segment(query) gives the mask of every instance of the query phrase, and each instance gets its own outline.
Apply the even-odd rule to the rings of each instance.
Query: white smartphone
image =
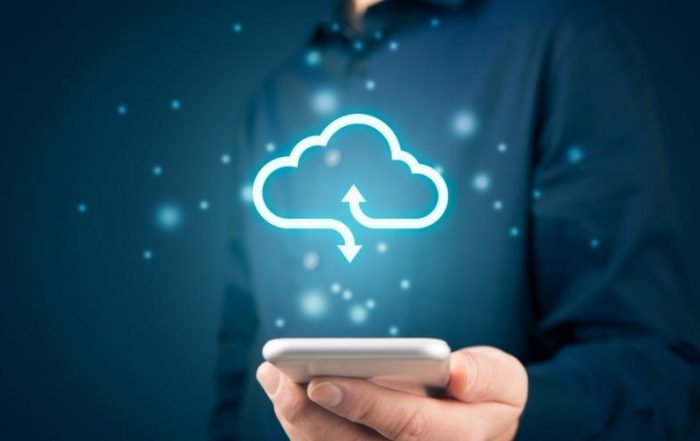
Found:
[[[445,388],[449,378],[449,363],[451,351],[447,343],[439,339],[421,338],[284,338],[270,340],[264,346],[262,352],[264,359],[272,363],[287,375],[292,381],[303,384],[318,376],[335,376],[367,379],[382,384],[408,390],[418,387],[430,393]]]

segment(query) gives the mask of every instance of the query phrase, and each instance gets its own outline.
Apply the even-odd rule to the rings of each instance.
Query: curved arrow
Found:
[[[252,186],[252,200],[261,217],[273,226],[284,229],[323,229],[336,231],[342,238],[344,243],[337,246],[348,262],[352,261],[363,246],[356,244],[354,236],[349,227],[339,220],[319,218],[285,218],[274,214],[267,205],[263,196],[263,187],[270,174],[282,167],[298,167],[299,158],[304,150],[314,146],[318,146],[317,141],[305,138],[306,146],[302,145],[297,156],[282,157],[271,161],[263,166],[256,176]]]
[[[432,211],[425,216],[418,218],[373,218],[365,214],[360,204],[367,202],[356,186],[352,185],[341,201],[348,204],[353,218],[360,224],[367,228],[376,229],[420,229],[425,228],[433,224],[441,217],[445,210],[447,205],[447,189],[445,184],[444,191],[444,197],[440,197],[440,187],[438,184],[438,201]],[[436,181],[444,184],[444,181]]]

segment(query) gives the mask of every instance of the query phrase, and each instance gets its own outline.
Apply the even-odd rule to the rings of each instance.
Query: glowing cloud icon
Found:
[[[384,137],[390,149],[391,160],[405,163],[412,174],[427,177],[434,185],[437,192],[437,200],[434,207],[427,215],[417,218],[374,218],[367,215],[361,208],[366,201],[356,185],[352,185],[341,201],[347,203],[353,217],[359,224],[371,229],[421,229],[429,227],[442,217],[448,204],[448,189],[443,177],[432,167],[419,163],[414,156],[403,150],[396,135],[388,125],[376,117],[364,114],[350,114],[338,118],[329,124],[319,135],[309,136],[296,144],[288,156],[276,158],[265,164],[256,175],[252,188],[252,199],[255,207],[263,219],[272,225],[284,229],[323,229],[336,231],[343,238],[343,244],[337,246],[349,263],[352,261],[363,246],[357,244],[350,228],[339,220],[328,218],[286,218],[276,215],[266,204],[263,194],[264,185],[272,173],[283,168],[297,168],[301,157],[307,150],[316,147],[325,148],[332,137],[341,129],[351,126],[364,126],[374,129]]]

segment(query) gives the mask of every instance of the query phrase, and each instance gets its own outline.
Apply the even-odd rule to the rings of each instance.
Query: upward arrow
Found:
[[[363,196],[360,192],[358,188],[353,184],[347,192],[341,202],[352,204],[357,204],[367,202]]]

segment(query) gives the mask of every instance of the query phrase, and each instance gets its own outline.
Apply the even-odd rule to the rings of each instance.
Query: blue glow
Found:
[[[435,17],[431,19],[430,24],[434,29],[440,25],[440,20],[437,18]]]
[[[322,59],[320,51],[314,49],[307,52],[305,58],[306,63],[308,66],[315,67],[321,64]]]
[[[365,84],[366,89],[370,91],[374,90],[376,86],[376,84],[374,80],[370,79],[368,79]]]
[[[351,290],[347,289],[345,289],[342,294],[342,298],[345,300],[351,300],[353,297],[353,293]]]
[[[398,42],[394,40],[392,40],[389,44],[389,50],[394,52],[398,50],[399,46]]]
[[[336,32],[336,33],[340,31],[340,27],[339,23],[335,22],[332,22],[330,26],[332,32]]]
[[[335,282],[330,285],[330,291],[334,294],[338,294],[341,292],[342,288],[341,284],[337,282]]]
[[[460,111],[453,116],[452,123],[452,127],[453,131],[457,136],[462,137],[466,137],[470,136],[474,134],[476,130],[476,120],[474,116],[470,112],[464,111]]]
[[[239,34],[243,32],[243,27],[242,23],[238,22],[236,22],[232,24],[231,29],[234,33]]]
[[[363,306],[359,305],[354,305],[350,310],[350,320],[354,323],[358,324],[363,323],[367,320],[368,314],[367,310]]]
[[[145,249],[143,252],[142,256],[144,260],[148,261],[153,259],[154,255],[153,251],[149,249]]]
[[[381,40],[383,37],[383,35],[381,31],[378,30],[374,32],[374,36],[375,40]]]
[[[202,200],[199,202],[199,206],[200,210],[205,211],[207,211],[210,207],[210,205],[208,201],[206,200]]]
[[[534,189],[532,193],[533,198],[537,199],[541,198],[541,191],[538,189]]]
[[[375,308],[376,307],[376,303],[374,299],[367,299],[365,303],[365,307],[369,310],[371,310]]]
[[[127,114],[128,110],[127,106],[123,104],[121,104],[117,106],[116,110],[118,115],[123,116],[124,116]]]
[[[364,49],[364,45],[363,42],[358,40],[354,42],[353,47],[355,51],[361,51]]]
[[[313,290],[315,291],[309,291],[303,294],[300,299],[300,306],[302,314],[311,318],[315,318],[319,317],[325,313],[327,309],[327,304],[325,296],[321,292]]]
[[[509,231],[509,233],[512,237],[516,237],[519,236],[520,232],[519,228],[517,227],[511,227]]]
[[[152,171],[153,175],[156,176],[161,176],[163,172],[163,169],[161,165],[156,164],[156,165],[153,166]]]
[[[583,149],[578,146],[573,146],[568,149],[567,154],[567,160],[572,164],[576,164],[580,162],[584,159],[585,155]]]
[[[398,336],[399,334],[399,328],[396,326],[390,326],[388,330],[389,335],[392,336]]]
[[[310,251],[305,254],[303,258],[303,266],[306,270],[311,271],[315,270],[319,266],[320,262],[320,258],[317,252]]]
[[[265,146],[266,151],[272,153],[270,152],[274,152],[276,149],[276,145],[272,142],[267,142]]]
[[[411,287],[411,283],[409,279],[405,278],[400,281],[400,288],[405,291],[410,289]]]
[[[437,165],[433,167],[437,172],[441,174],[441,175],[444,174],[444,169],[441,165]]]
[[[599,244],[599,239],[595,238],[592,238],[590,241],[590,247],[594,249],[596,249],[599,247],[600,243]]]
[[[336,95],[332,92],[328,90],[321,90],[316,92],[312,98],[312,106],[313,110],[319,114],[326,115],[333,113],[336,109],[338,104]]]
[[[180,209],[176,204],[167,202],[162,204],[157,207],[155,217],[157,225],[161,230],[169,232],[177,230],[180,226],[182,222],[182,213]]]
[[[181,107],[181,102],[177,99],[173,99],[172,101],[171,99],[170,106],[171,110],[176,111],[180,109]]]
[[[231,157],[230,155],[225,153],[226,154],[222,154],[220,160],[222,164],[227,165],[231,162]]]
[[[282,328],[285,326],[286,322],[284,318],[280,317],[279,317],[275,319],[274,324],[276,328]]]
[[[251,203],[253,198],[252,193],[252,186],[249,184],[247,184],[242,186],[240,192],[240,196],[241,200],[245,203]]]
[[[384,242],[379,242],[376,247],[377,252],[381,254],[383,254],[387,252],[388,248],[387,244]]]
[[[508,149],[507,144],[506,144],[502,142],[498,144],[497,148],[500,153],[505,153],[507,150]]]
[[[491,180],[488,174],[483,172],[479,172],[474,176],[472,181],[472,185],[475,190],[479,192],[486,192],[490,188],[491,184]]]
[[[493,208],[498,211],[502,210],[503,206],[503,204],[501,200],[495,200],[493,203]]]

